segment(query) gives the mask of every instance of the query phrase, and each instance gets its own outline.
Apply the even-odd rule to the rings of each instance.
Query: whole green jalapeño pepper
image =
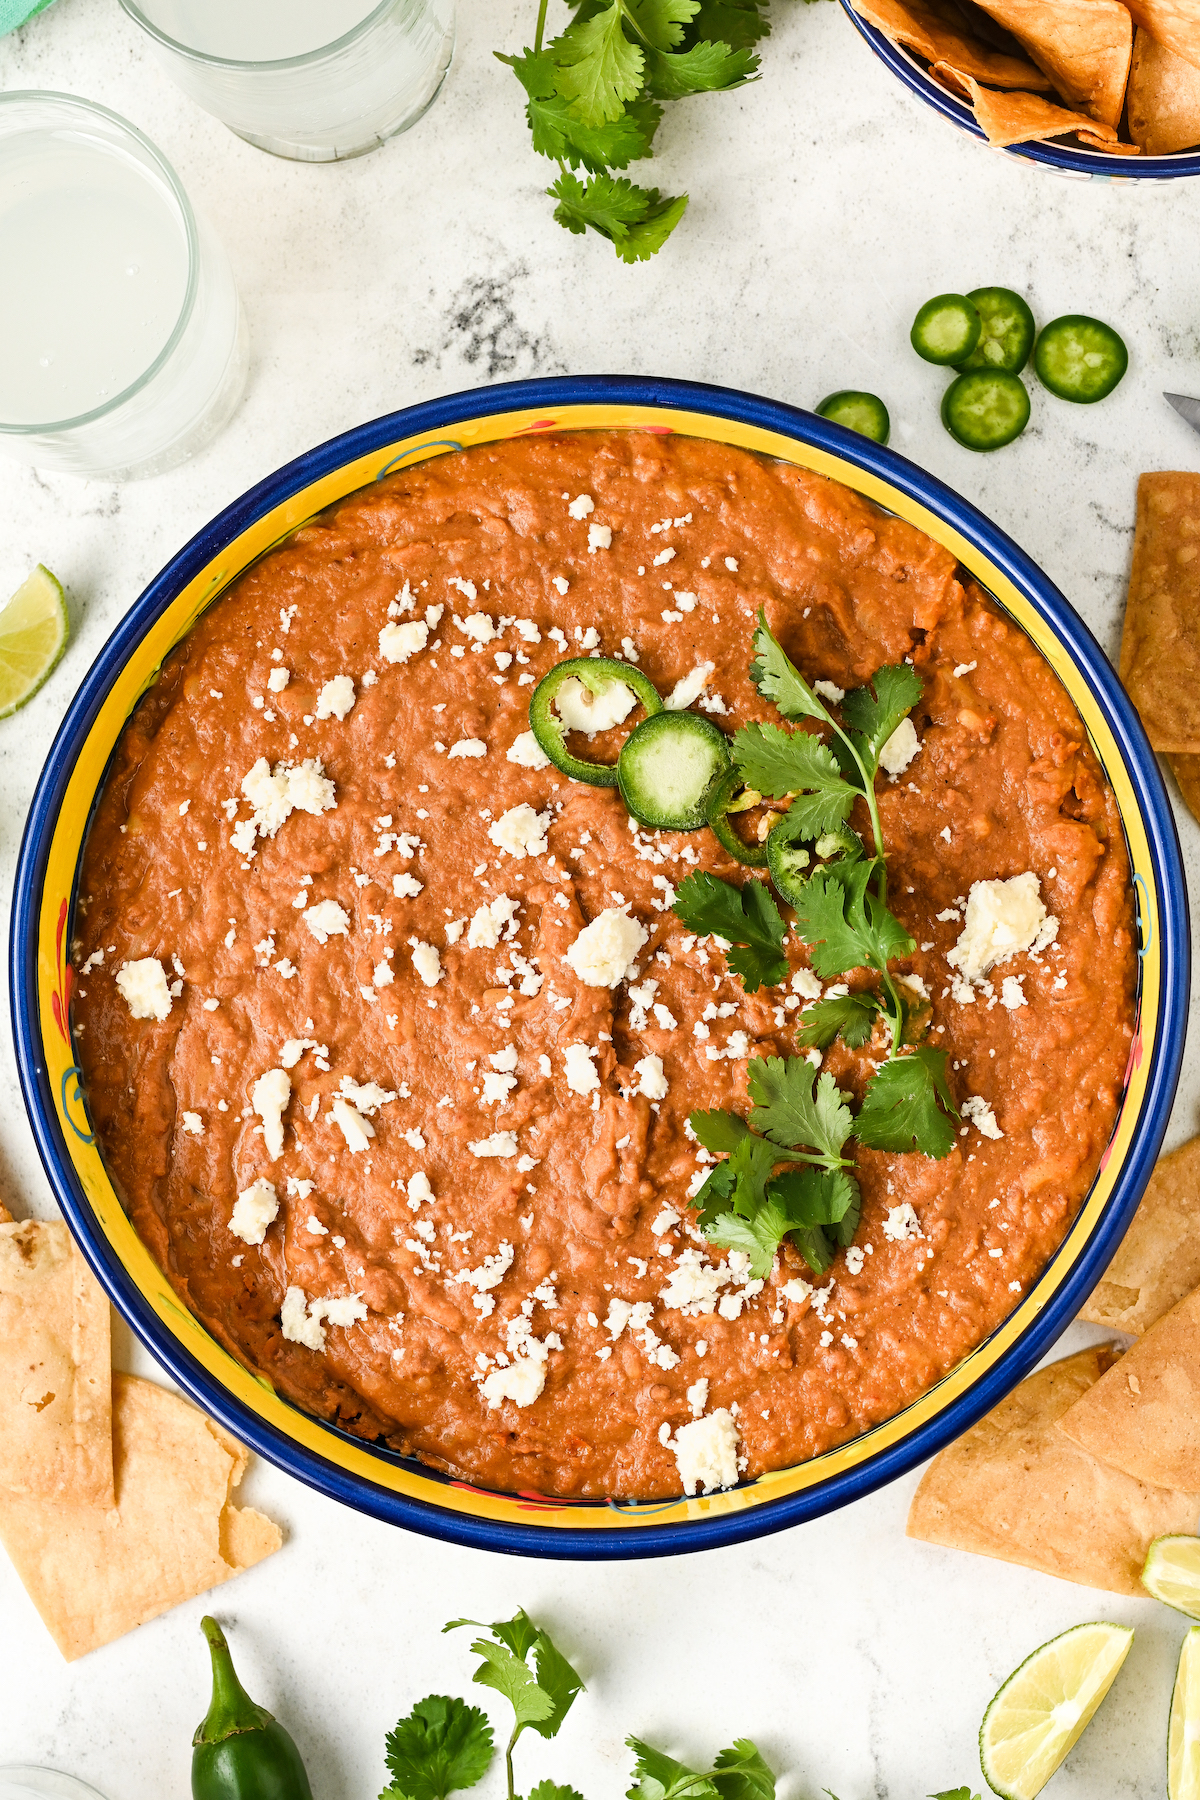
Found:
[[[251,1700],[237,1678],[224,1634],[216,1620],[207,1615],[200,1623],[211,1652],[213,1687],[209,1710],[193,1737],[192,1800],[313,1800],[305,1768],[293,1739],[268,1711]]]

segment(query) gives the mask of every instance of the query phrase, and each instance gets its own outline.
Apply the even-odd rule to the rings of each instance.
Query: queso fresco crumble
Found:
[[[1115,1121],[1131,1037],[1135,963],[1128,865],[1115,803],[1067,695],[1029,642],[930,539],[827,479],[711,442],[631,432],[523,438],[431,460],[352,496],[251,568],[180,643],[124,731],[86,848],[76,917],[74,1029],[90,1115],[122,1203],[182,1298],[220,1342],[302,1408],[482,1485],[571,1497],[700,1495],[815,1455],[892,1416],[960,1360],[1016,1305],[1076,1216]],[[797,1054],[796,1026],[813,1001],[857,982],[821,983],[791,931],[786,981],[748,995],[715,939],[689,934],[671,906],[690,871],[748,880],[711,835],[641,828],[613,790],[567,780],[529,731],[532,688],[558,661],[596,653],[640,670],[674,710],[704,713],[723,733],[774,715],[747,678],[758,609],[795,662],[831,701],[887,663],[912,661],[924,695],[884,750],[877,786],[893,909],[917,947],[897,968],[947,1063],[959,1118],[948,1157],[856,1150],[864,1207],[855,1240],[817,1277],[787,1237],[764,1279],[698,1231],[692,1201],[713,1162],[686,1123],[693,1108],[746,1110],[749,1060]],[[638,716],[631,690],[562,687],[558,714],[580,756],[610,761]],[[873,1053],[837,1042],[816,1058],[848,1093],[862,1095]]]

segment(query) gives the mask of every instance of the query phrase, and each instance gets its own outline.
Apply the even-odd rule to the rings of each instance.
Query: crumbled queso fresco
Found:
[[[214,1335],[297,1406],[477,1485],[576,1499],[701,1498],[849,1441],[926,1391],[1018,1306],[1074,1219],[1112,1129],[1130,1046],[1135,955],[1128,869],[1116,807],[1069,700],[1033,647],[930,539],[820,476],[702,440],[620,433],[538,434],[431,459],[355,494],[256,563],[194,626],[137,709],[115,754],[85,854],[74,926],[76,1048],[99,1146],[135,1227],[182,1297]],[[791,931],[785,982],[748,995],[717,941],[688,933],[671,906],[692,871],[746,881],[708,832],[664,834],[637,825],[614,790],[567,780],[530,733],[528,704],[538,681],[565,656],[618,657],[652,681],[669,710],[697,709],[728,733],[775,716],[749,683],[750,641],[759,609],[831,707],[881,663],[911,660],[925,692],[885,747],[877,798],[889,854],[889,899],[916,947],[896,965],[928,1043],[945,1050],[959,1121],[949,1157],[861,1152],[862,1217],[853,1243],[818,1275],[788,1238],[765,1276],[699,1232],[693,1200],[714,1163],[687,1124],[693,1108],[746,1111],[749,1059],[793,1055],[807,1006],[867,984],[858,970],[823,983]],[[556,701],[575,755],[609,762],[640,713],[632,688],[573,682]],[[856,1099],[871,1072],[872,1046],[811,1054]]]

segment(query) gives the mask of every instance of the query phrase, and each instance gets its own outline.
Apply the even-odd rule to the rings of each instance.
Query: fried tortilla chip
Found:
[[[1186,60],[1156,41],[1140,25],[1136,33],[1127,98],[1128,131],[1134,143],[1147,154],[1169,154],[1200,145],[1200,66]]]
[[[1058,1419],[1087,1392],[1116,1361],[1113,1351],[1100,1346],[1079,1353],[1031,1375],[995,1409],[932,1462],[914,1496],[906,1529],[911,1537],[1016,1563],[1080,1584],[1128,1595],[1144,1594],[1138,1579],[1150,1541],[1160,1534],[1194,1532],[1200,1510],[1200,1493],[1151,1486],[1107,1465],[1076,1445],[1058,1426]]]
[[[1135,537],[1119,664],[1119,675],[1138,711],[1154,750],[1164,753],[1200,754],[1200,474],[1185,472],[1151,472],[1139,477]]]
[[[1110,1370],[1062,1416],[1060,1428],[1074,1443],[1137,1479],[1164,1488],[1200,1488],[1200,1287],[1158,1320]]]
[[[1092,1323],[1139,1336],[1200,1284],[1200,1140],[1197,1136],[1157,1163],[1125,1238],[1079,1316]]]
[[[1200,822],[1200,756],[1183,753],[1176,753],[1165,758],[1175,778],[1186,805],[1196,819]]]
[[[1003,53],[979,41],[922,0],[855,0],[855,10],[892,42],[913,50],[931,64],[947,64],[998,88],[1050,89],[1050,81],[1026,58]]]
[[[977,0],[985,12],[1012,35],[1050,81],[1062,100],[1097,122],[1115,128],[1122,113],[1132,53],[1133,26],[1128,8],[1117,0]]]
[[[0,1493],[49,1499],[67,1494],[83,1504],[113,1505],[109,1303],[62,1222],[27,1221],[0,1225]]]
[[[1166,49],[1200,69],[1200,0],[1129,0],[1129,10],[1135,23]]]
[[[106,1510],[65,1496],[54,1500],[0,1498],[0,1536],[25,1588],[66,1660],[73,1660],[239,1573],[281,1547],[279,1528],[258,1512],[229,1505],[230,1494],[244,1473],[248,1453],[188,1402],[146,1380],[113,1373],[113,1448],[117,1505]]]
[[[977,121],[991,144],[1001,146],[1076,133],[1107,150],[1119,151],[1131,147],[1119,145],[1115,131],[1082,114],[1068,111],[1033,93],[1017,92],[996,92],[980,86],[969,74],[945,65],[937,65],[932,72],[940,78],[948,77],[971,100]]]

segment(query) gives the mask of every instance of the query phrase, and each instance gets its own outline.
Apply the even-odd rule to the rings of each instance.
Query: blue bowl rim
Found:
[[[463,391],[404,408],[341,434],[306,452],[250,489],[196,534],[148,585],[101,650],[65,714],[34,794],[18,860],[9,944],[12,1022],[20,1084],[41,1159],[55,1197],[88,1263],[135,1334],[189,1396],[252,1449],[314,1489],[371,1516],[447,1542],[511,1554],[592,1561],[669,1555],[739,1543],[815,1518],[894,1480],[961,1435],[1032,1369],[1073,1318],[1107,1265],[1133,1216],[1161,1145],[1179,1076],[1186,1030],[1190,969],[1189,912],[1179,845],[1167,792],[1139,718],[1094,637],[1063,595],[1009,537],[954,491],[893,451],[807,411],[742,391],[676,379],[596,375],[528,380]],[[179,591],[254,520],[299,490],[345,464],[403,438],[439,431],[484,414],[582,404],[638,405],[699,413],[772,431],[847,460],[921,503],[982,550],[1046,618],[1087,680],[1138,787],[1161,906],[1162,1009],[1156,1043],[1143,1047],[1152,1070],[1138,1124],[1104,1216],[1073,1269],[1040,1314],[976,1384],[906,1439],[814,1487],[711,1519],[619,1528],[526,1525],[484,1520],[401,1495],[345,1471],[292,1441],[245,1408],[183,1348],[149,1306],[99,1230],[66,1152],[38,1047],[36,949],[43,882],[54,825],[71,769],[109,689],[141,637]]]
[[[1035,140],[1029,143],[995,147],[1007,154],[1050,167],[1058,172],[1130,180],[1146,179],[1161,181],[1200,174],[1200,148],[1163,155],[1119,155],[1101,151],[1092,151],[1051,140]],[[910,91],[958,128],[987,146],[986,135],[976,121],[971,106],[942,87],[918,61],[857,13],[852,0],[841,0],[842,7],[874,52]]]

